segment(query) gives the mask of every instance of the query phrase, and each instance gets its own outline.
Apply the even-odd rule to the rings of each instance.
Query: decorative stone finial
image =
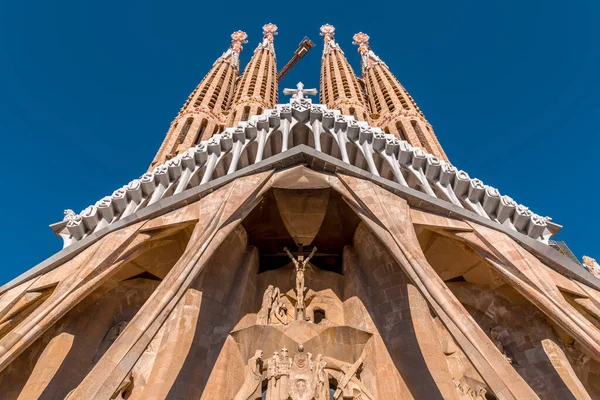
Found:
[[[381,64],[385,65],[381,59],[372,51],[369,45],[369,41],[370,37],[366,33],[360,32],[353,35],[353,44],[358,45],[358,51],[361,56],[361,65],[363,69],[368,69],[377,64]]]
[[[324,40],[327,42],[328,40],[332,40],[334,35],[335,30],[334,26],[333,26],[329,24],[325,24],[320,27],[321,36],[324,36]]]
[[[63,221],[69,221],[75,217],[76,215],[76,213],[71,209],[67,209],[65,210],[64,211],[64,216]]]
[[[275,24],[269,23],[263,26],[263,40],[256,49],[269,49],[274,52],[273,42],[274,44],[274,37],[277,33],[278,28]]]
[[[222,61],[229,62],[233,67],[239,68],[239,56],[244,47],[241,45],[247,43],[247,34],[240,30],[239,30],[231,34],[232,42],[229,49],[216,61]]]
[[[329,24],[325,24],[320,27],[320,35],[324,37],[324,46],[323,57],[330,52],[328,51],[335,49],[342,51],[337,44],[334,39],[335,28]]]
[[[600,279],[600,266],[597,261],[593,258],[587,256],[583,256],[582,258],[582,262],[585,269],[586,269],[591,273]]]
[[[278,35],[277,34],[278,27],[275,24],[269,23],[263,26],[263,36],[269,40],[271,42],[275,41],[274,40],[274,35]]]

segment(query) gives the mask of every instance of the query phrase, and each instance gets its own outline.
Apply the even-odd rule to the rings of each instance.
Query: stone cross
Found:
[[[317,249],[315,246],[309,256],[304,260],[303,247],[301,243],[299,246],[299,250],[297,260],[285,246],[284,250],[295,265],[296,279],[296,292],[297,296],[296,309],[296,320],[305,320],[305,306],[304,299],[305,283],[304,272],[308,265],[309,260],[313,257]]]
[[[308,95],[313,96],[317,95],[317,89],[304,89],[304,86],[302,82],[298,82],[297,87],[296,89],[290,89],[286,88],[283,90],[283,94],[286,95],[292,95],[292,99],[302,99],[304,98],[304,94]]]

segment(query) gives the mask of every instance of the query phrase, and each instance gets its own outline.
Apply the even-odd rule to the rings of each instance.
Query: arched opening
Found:
[[[255,141],[253,141],[244,148],[240,156],[238,163],[238,169],[241,169],[250,165],[253,164],[256,158],[258,147],[258,143]]]
[[[181,144],[182,144],[193,122],[193,117],[189,117],[184,124],[181,129],[178,136],[176,141],[171,149],[170,153],[174,153],[177,151],[177,147]]]
[[[193,122],[193,117],[189,117],[186,121],[179,134],[177,142],[178,142],[178,144],[184,143],[183,142]]]
[[[386,159],[380,155],[374,152],[373,156],[373,160],[378,171],[381,177],[392,181],[396,181],[393,169],[391,167]]]
[[[206,129],[208,123],[207,119],[203,119],[198,130],[196,137],[194,141],[194,144],[198,144],[202,141],[202,137]]]
[[[241,121],[247,121],[249,117],[250,111],[250,106],[245,106],[243,110],[243,112],[242,116]]]
[[[265,159],[279,153],[282,147],[282,132],[278,130],[271,133],[268,138],[265,144],[262,159]]]
[[[350,107],[349,112],[350,112],[350,116],[351,114],[355,119],[357,118],[356,111],[354,107]]]
[[[327,132],[321,133],[320,139],[321,151],[338,159],[342,161],[341,153],[337,142],[331,134]]]
[[[205,164],[196,171],[194,173],[190,179],[186,187],[186,189],[190,189],[191,188],[199,185],[203,177],[206,170],[206,164]]]
[[[315,148],[314,137],[311,130],[304,124],[297,123],[292,129],[288,138],[288,149],[303,144],[313,148]]]
[[[407,140],[405,131],[401,121],[397,121],[395,125],[397,130],[397,133],[400,139],[403,140]]]
[[[220,161],[217,164],[214,170],[212,179],[216,179],[223,176],[227,174],[233,158],[232,153],[230,152],[222,157]]]
[[[430,146],[424,133],[416,120],[411,120],[411,123],[414,130],[419,140],[421,147],[425,150],[430,153],[432,153],[432,151],[431,146]]]
[[[349,162],[356,167],[364,170],[370,172],[367,162],[362,152],[359,147],[355,144],[350,142],[346,144],[346,149],[348,156]]]
[[[317,308],[313,310],[313,321],[315,324],[319,324],[326,318],[326,314],[324,310]]]

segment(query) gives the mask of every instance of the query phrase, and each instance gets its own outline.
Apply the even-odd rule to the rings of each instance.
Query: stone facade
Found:
[[[230,48],[217,59],[210,71],[190,95],[177,116],[170,126],[164,141],[150,166],[150,170],[192,146],[199,143],[224,130],[227,120],[226,116],[232,103],[233,99],[236,81],[239,73],[239,56],[242,50],[242,44],[246,43],[247,33],[240,31],[236,31],[231,35],[232,41]]]
[[[381,128],[387,133],[394,133],[397,137],[410,143],[442,159],[448,160],[434,133],[431,125],[426,119],[414,100],[391,72],[388,67],[369,47],[369,36],[361,32],[354,35],[354,43],[358,45],[361,58],[362,73],[371,111],[371,117],[375,125]]]
[[[586,257],[589,272],[546,244],[555,226],[476,180],[457,172],[450,164],[369,123],[323,105],[315,105],[303,95],[314,92],[299,85],[289,105],[277,105],[191,147],[78,215],[67,209],[64,220],[52,226],[65,240],[64,250],[0,288],[0,391],[2,399],[163,399],[266,400],[511,399],[600,399],[600,281],[593,273],[598,264]],[[245,73],[253,74],[272,59],[274,26],[266,26],[264,39]],[[369,58],[365,37],[354,37]],[[234,46],[225,58],[231,61],[239,47]],[[233,40],[241,43],[246,37],[238,33]]]
[[[277,26],[273,24],[266,24],[263,28],[263,39],[256,49],[237,85],[229,119],[229,126],[234,126],[241,121],[247,121],[251,116],[262,114],[264,110],[272,108],[277,104],[278,94],[278,88],[276,60],[274,45],[274,37],[277,33]]]

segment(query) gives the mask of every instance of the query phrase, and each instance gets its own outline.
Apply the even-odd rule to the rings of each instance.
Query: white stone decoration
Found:
[[[435,198],[443,200],[547,244],[549,239],[561,228],[548,217],[541,217],[497,190],[431,154],[375,127],[320,104],[313,104],[310,99],[298,99],[293,97],[288,104],[281,104],[232,127],[193,147],[144,174],[78,214],[66,211],[63,223],[55,232],[63,238],[65,247],[117,221],[165,198],[222,177],[303,144],[355,167],[365,170],[375,176],[387,179]]]

